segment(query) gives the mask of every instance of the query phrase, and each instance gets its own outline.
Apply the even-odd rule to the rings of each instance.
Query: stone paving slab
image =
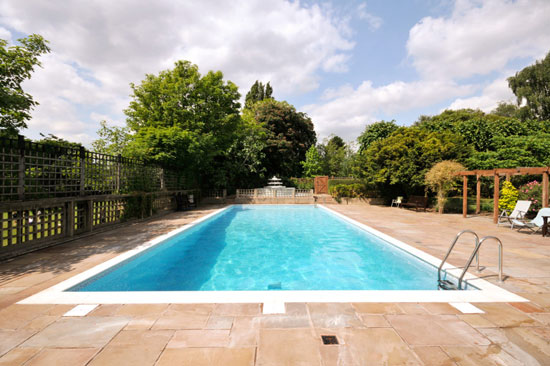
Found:
[[[130,318],[116,317],[85,317],[81,318],[64,318],[52,324],[22,344],[23,347],[73,347],[77,348],[90,347],[104,347],[128,322]]]
[[[372,206],[352,205],[330,205],[333,209],[433,255],[441,257],[458,231],[469,227],[481,234],[499,236],[505,245],[504,272],[508,277],[502,285],[496,282],[496,246],[486,246],[481,253],[482,274],[490,281],[532,301],[528,303],[475,303],[484,314],[463,314],[447,303],[286,303],[286,314],[262,315],[262,304],[168,304],[136,305],[122,304],[100,305],[84,318],[66,318],[62,316],[74,305],[16,305],[18,301],[137,246],[143,242],[191,221],[218,208],[214,207],[174,214],[39,251],[0,264],[0,365],[40,365],[44,364],[99,365],[376,365],[550,365],[550,238],[524,234],[493,225],[490,217],[471,217],[464,219],[459,215],[442,215]],[[452,264],[461,265],[469,255],[470,248],[466,242],[449,258]],[[320,335],[335,335],[340,345],[323,345]]]

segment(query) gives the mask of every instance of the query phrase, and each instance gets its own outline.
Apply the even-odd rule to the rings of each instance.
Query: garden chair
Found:
[[[391,207],[395,207],[394,206],[395,203],[396,207],[399,207],[402,202],[403,198],[403,196],[398,196],[397,198],[392,200]]]
[[[531,234],[536,232],[541,229],[544,223],[543,216],[550,216],[550,208],[543,208],[541,209],[540,209],[535,218],[529,222],[525,222],[516,220],[513,220],[513,224],[519,228],[518,231],[524,228],[531,230]]]
[[[520,221],[524,221],[524,216],[528,211],[532,202],[528,200],[520,200],[517,201],[513,211],[509,214],[507,210],[503,210],[498,219],[497,226],[501,224],[509,224],[513,230],[514,227],[514,220]]]

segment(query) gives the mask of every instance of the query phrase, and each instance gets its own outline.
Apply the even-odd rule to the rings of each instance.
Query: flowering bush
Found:
[[[512,212],[518,199],[518,189],[515,188],[511,182],[505,181],[502,186],[502,189],[500,193],[499,206],[499,210],[507,210]]]
[[[519,200],[530,200],[531,204],[529,212],[534,214],[540,210],[542,206],[542,184],[535,180],[524,185],[519,188]]]

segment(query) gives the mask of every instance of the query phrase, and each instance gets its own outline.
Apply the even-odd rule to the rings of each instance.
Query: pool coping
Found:
[[[236,205],[228,205],[166,234],[157,237],[137,247],[104,262],[38,293],[19,301],[18,304],[148,304],[171,303],[272,303],[315,302],[464,302],[528,302],[523,298],[472,274],[466,272],[465,281],[479,289],[470,291],[406,290],[342,290],[284,291],[136,291],[114,292],[64,292],[68,289],[178,234]],[[401,241],[335,211],[321,204],[314,204],[317,206],[403,250],[425,262],[438,267],[441,260]],[[442,268],[455,277],[460,276],[461,270],[448,263]]]

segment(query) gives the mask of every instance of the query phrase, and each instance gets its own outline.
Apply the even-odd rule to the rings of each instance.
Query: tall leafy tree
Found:
[[[266,171],[268,176],[275,175],[288,178],[294,176],[300,176],[302,169],[300,162],[305,160],[307,150],[316,143],[316,136],[312,121],[305,113],[296,111],[294,107],[286,102],[280,102],[272,99],[268,99],[258,103],[254,107],[255,121],[265,128],[267,136],[266,146],[263,150],[265,154],[265,163]]]
[[[543,60],[538,61],[534,64],[525,68],[508,79],[509,85],[513,92],[516,96],[518,105],[521,105],[524,101],[526,104],[525,108],[531,117],[540,120],[550,120],[550,54],[549,52]]]
[[[132,138],[130,130],[127,126],[123,127],[114,126],[109,128],[106,121],[100,121],[100,128],[97,132],[99,139],[92,142],[92,147],[94,151],[102,154],[119,155],[117,154],[125,155],[125,150]]]
[[[271,99],[272,97],[273,90],[269,82],[265,85],[257,80],[252,86],[250,90],[246,95],[245,100],[245,108],[251,109],[254,103],[267,99]]]
[[[365,129],[358,138],[357,140],[359,144],[359,151],[361,152],[367,149],[376,141],[386,138],[399,128],[396,124],[394,120],[387,122],[383,120],[378,122],[367,125]]]
[[[26,121],[31,117],[30,112],[38,103],[32,96],[24,92],[21,85],[23,81],[30,78],[35,66],[41,66],[39,56],[49,52],[48,42],[40,35],[33,34],[25,38],[18,39],[19,45],[9,47],[6,40],[0,39],[0,128],[10,135],[16,134],[21,129],[27,128]]]
[[[461,137],[450,132],[442,132],[430,131],[416,127],[401,127],[385,139],[378,140],[371,144],[368,149],[362,152],[360,165],[363,177],[370,183],[375,185],[384,193],[391,195],[400,193],[415,194],[423,193],[425,185],[425,176],[428,170],[436,163],[443,160],[451,160],[462,161],[470,155],[471,149],[465,144]]]
[[[323,144],[319,145],[321,152],[323,167],[323,173],[332,176],[345,176],[349,175],[349,162],[352,152],[347,146],[343,139],[335,135],[331,135]]]
[[[229,81],[224,81],[222,72],[209,72],[203,76],[199,74],[197,66],[185,61],[177,61],[173,69],[163,71],[156,75],[147,75],[140,85],[131,85],[133,93],[129,107],[125,111],[127,118],[127,124],[133,134],[132,140],[127,147],[129,155],[142,158],[177,167],[186,173],[189,180],[204,184],[216,185],[212,180],[218,167],[224,163],[225,153],[234,141],[241,121],[238,111],[240,106],[238,101],[240,97],[236,85]]]
[[[308,177],[312,177],[316,175],[320,175],[323,169],[322,164],[321,156],[316,146],[312,144],[306,153],[306,157],[305,161],[302,161],[301,164],[303,168],[303,176]]]

